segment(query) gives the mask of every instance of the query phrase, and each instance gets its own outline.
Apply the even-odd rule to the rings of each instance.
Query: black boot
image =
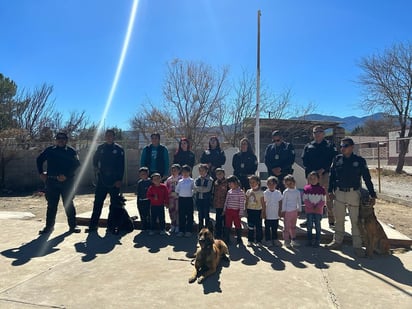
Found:
[[[243,245],[242,236],[242,229],[236,229],[237,240],[237,244],[239,245]]]

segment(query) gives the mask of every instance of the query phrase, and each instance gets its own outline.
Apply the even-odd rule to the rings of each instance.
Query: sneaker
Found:
[[[335,224],[336,223],[333,222],[329,223],[329,227],[330,229],[334,229],[335,228]]]
[[[166,234],[165,230],[161,230],[159,233],[159,235],[166,235]]]
[[[306,228],[307,226],[307,221],[305,221],[301,223],[300,224],[299,226],[303,228]]]
[[[75,227],[70,227],[69,229],[69,233],[80,233],[81,231],[81,229],[77,226],[73,226]]]
[[[294,247],[299,247],[300,245],[296,240],[292,240],[291,242],[291,246]]]
[[[184,233],[182,232],[178,232],[177,235],[177,237],[183,237],[184,235]]]
[[[332,242],[326,245],[325,244],[325,248],[332,250],[340,250],[342,247],[342,243],[339,243],[335,241],[332,241]]]
[[[354,252],[356,256],[360,258],[364,258],[366,255],[365,250],[362,248],[354,248]]]
[[[282,244],[279,240],[275,239],[277,240],[273,240],[273,245],[276,247],[282,247]]]
[[[175,226],[171,225],[169,231],[169,233],[174,233],[175,231]]]
[[[192,235],[192,233],[191,232],[187,232],[183,235],[186,237],[191,237]]]
[[[40,235],[52,233],[54,229],[54,227],[46,227],[48,226],[45,227],[37,233]]]
[[[284,243],[286,247],[287,248],[291,248],[291,241],[289,240],[285,240]]]
[[[148,234],[151,236],[152,236],[156,233],[152,230],[150,230]]]

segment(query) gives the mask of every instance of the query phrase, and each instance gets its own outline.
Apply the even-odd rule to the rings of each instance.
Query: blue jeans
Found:
[[[315,232],[316,230],[315,239],[315,244],[319,245],[320,241],[321,227],[320,221],[321,223],[322,216],[321,214],[309,213],[307,215],[306,213],[307,221],[307,232],[308,242],[312,244],[312,229],[314,224],[315,226]]]

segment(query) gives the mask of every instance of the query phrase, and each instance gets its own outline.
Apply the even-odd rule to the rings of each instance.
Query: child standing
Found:
[[[165,205],[168,205],[169,200],[169,196],[167,188],[165,184],[161,183],[161,177],[159,173],[153,173],[151,176],[152,181],[152,185],[148,189],[146,197],[150,200],[151,224],[151,230],[148,235],[154,235],[154,231],[157,224],[157,220],[159,221],[159,225],[160,235],[166,235],[165,228],[165,213],[164,209]]]
[[[223,234],[223,226],[224,220],[223,209],[227,194],[228,190],[228,185],[227,181],[225,177],[225,171],[221,168],[217,168],[215,172],[217,180],[214,183],[213,192],[213,206],[215,209],[216,214],[215,219],[216,224],[215,225],[215,238],[221,239]]]
[[[307,219],[307,228],[308,246],[319,247],[320,243],[321,224],[320,224],[323,212],[324,207],[326,202],[326,193],[324,188],[319,183],[320,176],[317,172],[314,171],[309,173],[308,178],[308,184],[304,186],[303,197],[303,201],[305,206],[305,210]],[[312,237],[312,229],[314,223],[316,234],[314,243]]]
[[[237,243],[241,246],[243,243],[241,237],[242,232],[241,225],[241,218],[244,214],[245,206],[245,195],[243,191],[240,187],[240,182],[237,177],[232,175],[233,176],[228,177],[227,181],[230,189],[227,194],[224,206],[223,212],[225,216],[225,236],[224,234],[225,241],[229,246],[230,242],[230,231],[232,227],[232,222],[235,226],[237,237]]]
[[[282,217],[284,217],[284,228],[283,235],[285,244],[287,248],[294,247],[298,247],[299,245],[296,241],[296,225],[298,214],[301,210],[301,196],[300,192],[296,187],[296,181],[292,175],[288,175],[284,177],[284,183],[286,188],[283,193],[283,200],[282,204],[281,213]]]
[[[141,167],[139,170],[139,179],[137,185],[137,206],[138,210],[141,220],[141,227],[143,231],[151,229],[150,228],[151,221],[150,216],[150,201],[147,197],[147,193],[148,189],[152,182],[149,177],[149,169],[146,167]]]
[[[178,195],[178,200],[179,208],[178,206],[179,220],[179,232],[176,236],[180,237],[184,236],[189,238],[192,234],[193,226],[193,212],[194,214],[193,200],[194,180],[190,176],[191,172],[191,168],[187,165],[183,165],[181,170],[182,176],[177,185],[175,191]]]
[[[247,212],[248,234],[248,246],[252,246],[256,239],[256,244],[261,244],[263,236],[262,229],[262,208],[264,203],[264,199],[263,192],[261,189],[261,182],[259,177],[255,175],[249,176],[249,182],[250,188],[246,192],[246,208]],[[256,232],[256,238],[254,237]]]
[[[277,177],[271,175],[267,180],[267,188],[264,192],[264,196],[263,213],[265,228],[265,242],[267,246],[273,245],[278,247],[282,246],[278,239],[278,235],[277,232],[279,224],[279,220],[282,203],[282,193],[277,189],[278,181]]]
[[[194,189],[196,193],[196,204],[198,212],[199,231],[204,227],[209,225],[210,217],[209,212],[211,203],[213,179],[209,176],[208,171],[209,169],[207,164],[201,164],[199,167],[199,177],[195,180],[195,184]]]
[[[181,178],[180,172],[182,167],[178,164],[173,164],[171,167],[171,176],[168,177],[165,184],[166,184],[169,194],[169,213],[171,224],[169,232],[171,233],[179,233],[178,218],[178,197],[175,191],[178,182]]]

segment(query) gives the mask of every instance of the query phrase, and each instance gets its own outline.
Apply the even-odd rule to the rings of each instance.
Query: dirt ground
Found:
[[[412,209],[411,207],[378,199],[375,207],[375,211],[378,219],[394,228],[410,238],[412,238]],[[44,222],[46,210],[46,202],[44,196],[34,196],[8,197],[0,197],[0,211],[19,211],[32,213],[36,216],[32,220],[40,220]],[[75,196],[75,205],[77,213],[87,212],[92,210],[94,195],[92,194],[83,194]],[[57,222],[66,222],[66,217],[62,207],[60,205],[57,217]],[[129,200],[133,200],[137,197],[132,193],[125,193],[125,197]],[[105,200],[108,202],[109,198]]]

